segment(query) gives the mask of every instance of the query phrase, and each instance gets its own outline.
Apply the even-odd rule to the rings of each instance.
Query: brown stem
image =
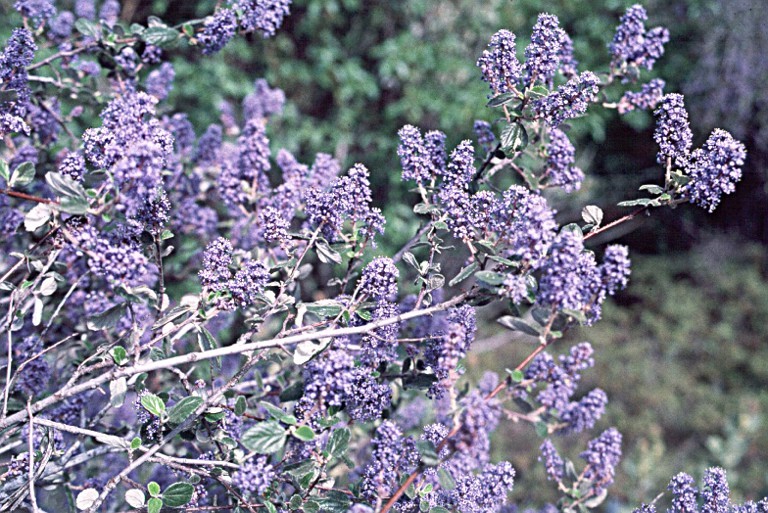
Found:
[[[584,236],[584,240],[591,238],[603,232],[616,226],[632,219],[650,208],[647,206],[643,206],[635,211],[620,218],[596,230],[590,232]]]
[[[8,196],[30,201],[47,204],[56,204],[57,202],[49,199],[31,195],[8,189],[0,189],[0,194],[4,194]]]

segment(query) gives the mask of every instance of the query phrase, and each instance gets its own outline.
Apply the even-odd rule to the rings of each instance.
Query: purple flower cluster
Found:
[[[54,4],[53,0],[16,0],[14,7],[21,15],[30,20],[35,28],[38,28],[56,15],[57,10]]]
[[[561,51],[565,41],[565,31],[560,28],[558,18],[552,14],[540,13],[533,29],[530,43],[525,50],[525,63],[523,67],[525,74],[525,84],[529,86],[533,85],[537,82],[550,86],[560,63]]]
[[[138,423],[144,427],[146,434],[149,439],[159,439],[162,432],[162,428],[161,419],[156,415],[150,412],[141,402],[142,398],[150,394],[149,390],[143,389],[137,396],[133,405]]]
[[[273,481],[276,477],[276,473],[274,467],[269,462],[267,456],[259,455],[242,464],[240,468],[232,476],[232,484],[247,496],[254,497],[263,496]]]
[[[382,422],[376,431],[376,435],[371,442],[373,448],[370,461],[364,470],[361,494],[366,500],[374,501],[378,498],[390,496],[398,485],[398,477],[400,473],[410,471],[418,461],[418,454],[413,440],[409,437],[405,437],[395,423],[387,420]]]
[[[88,256],[88,266],[91,272],[98,276],[104,277],[111,286],[115,288],[122,284],[136,286],[146,281],[149,270],[149,263],[147,258],[144,254],[138,239],[139,234],[133,226],[121,225],[114,230],[105,235],[101,235],[91,226],[86,226],[76,235],[80,248],[84,249]]]
[[[387,257],[375,257],[363,270],[358,287],[361,294],[379,299],[386,299],[397,295],[399,271],[391,258]]]
[[[282,24],[284,17],[288,15],[290,11],[291,0],[239,0],[234,5],[234,10],[241,12],[240,25],[245,32],[251,32],[256,30],[260,31],[265,38],[273,36]]]
[[[706,470],[704,475],[703,482],[704,486],[701,494],[703,501],[703,505],[701,513],[727,513],[731,510],[730,497],[730,491],[725,470],[715,467]]]
[[[221,8],[216,11],[212,17],[207,18],[202,31],[197,38],[201,45],[203,46],[202,53],[207,55],[215,53],[223,49],[234,36],[238,27],[238,23],[236,15],[233,10],[226,8]]]
[[[579,189],[584,179],[584,174],[580,168],[574,165],[575,159],[575,149],[566,134],[558,128],[554,128],[549,131],[550,139],[546,149],[547,156],[546,163],[546,169],[544,174],[547,178],[549,184],[562,187],[568,194]]]
[[[90,20],[94,20],[96,16],[95,0],[76,0],[74,8],[75,15],[79,18],[84,18]]]
[[[575,58],[574,54],[573,43],[571,39],[565,31],[563,31],[562,36],[561,47],[559,53],[560,66],[559,71],[566,79],[570,79],[574,77],[578,74],[578,62]]]
[[[688,114],[684,105],[684,99],[681,94],[671,93],[662,97],[660,104],[654,112],[657,119],[654,140],[660,147],[657,157],[657,162],[666,166],[667,158],[671,159],[672,164],[680,168],[684,168],[689,159],[693,136],[688,119]]]
[[[198,141],[196,151],[192,160],[198,165],[204,167],[215,165],[218,161],[218,154],[222,144],[222,137],[223,135],[221,126],[216,124],[210,124]]]
[[[459,420],[460,427],[457,433],[449,439],[448,446],[455,452],[450,459],[444,464],[446,468],[454,477],[463,473],[467,474],[489,463],[490,435],[498,425],[502,413],[500,402],[496,398],[488,400],[476,389],[459,401],[462,411]],[[444,423],[449,424],[448,418]]]
[[[550,439],[547,439],[541,444],[540,449],[541,455],[538,460],[544,460],[545,467],[548,480],[552,480],[558,482],[562,480],[564,475],[564,469],[565,463],[557,451]]]
[[[521,73],[521,66],[516,56],[515,36],[511,31],[502,29],[493,35],[487,49],[477,61],[477,65],[481,70],[483,80],[489,84],[493,95],[514,91],[520,79]]]
[[[305,210],[307,217],[307,223],[312,230],[320,227],[324,237],[330,241],[335,241],[342,229],[344,222],[348,219],[354,223],[359,223],[359,230],[363,237],[370,239],[377,233],[383,233],[385,220],[378,208],[371,207],[372,197],[368,170],[361,164],[355,164],[350,170],[347,176],[334,179],[329,187],[311,186],[305,194]],[[318,176],[314,172],[316,165],[312,167],[313,176],[310,183],[315,182],[324,174],[332,172],[336,169],[336,165],[327,166],[330,162],[323,160],[326,164],[318,169],[322,174]]]
[[[587,465],[583,472],[584,477],[591,482],[591,488],[593,495],[597,496],[605,489],[611,485],[614,479],[616,468],[621,458],[621,451],[622,435],[614,428],[609,428],[602,433],[596,438],[589,442],[586,450],[580,454],[580,457],[586,461]]]
[[[631,263],[628,257],[628,247],[621,245],[611,245],[606,248],[603,258],[603,263],[600,267],[601,280],[605,289],[609,295],[613,295],[618,291],[626,288],[631,270]]]
[[[512,186],[503,195],[500,201],[494,203],[491,219],[491,226],[504,245],[506,254],[520,258],[534,268],[539,266],[551,243],[555,239],[557,224],[554,218],[555,212],[548,205],[544,197],[530,192],[526,188],[519,186]]]
[[[689,475],[684,473],[680,473],[673,477],[667,488],[673,493],[672,506],[669,513],[698,513],[698,506],[697,501],[698,491],[695,485],[695,480]]]
[[[451,152],[449,161],[445,169],[442,173],[445,185],[458,187],[464,189],[468,187],[469,183],[474,176],[476,172],[474,165],[474,148],[470,140],[464,140]]]
[[[422,185],[428,183],[438,175],[444,172],[446,160],[445,151],[445,134],[438,131],[428,132],[423,138],[419,129],[411,125],[405,125],[397,132],[400,139],[397,152],[401,162],[403,181],[412,180]]]
[[[261,78],[254,81],[254,91],[246,96],[243,101],[243,115],[246,120],[254,118],[262,119],[281,113],[286,99],[285,94],[280,88],[270,88],[268,83],[265,79]]]
[[[491,151],[495,148],[496,142],[496,137],[492,130],[491,124],[486,121],[481,120],[477,120],[474,122],[473,129],[479,145],[487,152]]]
[[[400,327],[399,323],[395,323],[376,329],[371,335],[367,335],[362,338],[363,351],[362,360],[372,368],[378,367],[379,363],[392,361],[396,358],[397,340]],[[377,302],[372,314],[372,323],[379,320],[388,319],[397,316],[400,312],[397,304],[391,302],[385,299],[380,299]]]
[[[537,116],[544,119],[550,127],[555,128],[567,120],[583,115],[586,111],[590,103],[596,101],[600,83],[598,77],[590,71],[585,71],[569,80],[566,84],[561,85],[557,90],[538,100],[534,104],[534,110]]]
[[[17,368],[16,381],[13,389],[20,391],[26,395],[34,397],[43,391],[47,386],[51,376],[51,369],[44,355],[39,354],[43,351],[42,340],[36,335],[30,335],[24,339],[14,347],[14,356],[17,362]],[[17,371],[22,365],[20,373]]]
[[[440,505],[465,513],[483,513],[497,511],[507,502],[507,495],[512,489],[514,484],[515,470],[509,462],[502,462],[496,465],[486,464],[479,474],[459,474],[455,477],[456,487],[452,490],[446,491],[438,501]]]
[[[744,144],[734,138],[727,131],[720,129],[715,129],[706,141],[702,148],[694,150],[691,155],[690,162],[686,169],[692,180],[684,187],[684,193],[691,201],[712,213],[720,202],[722,194],[731,194],[735,189],[735,183],[741,179],[742,175],[741,168],[746,157],[746,150]]]
[[[451,374],[456,372],[459,361],[465,357],[475,337],[476,331],[476,313],[474,307],[467,305],[451,309],[445,320],[442,332],[430,339],[425,354],[425,362],[431,366],[438,380],[430,390],[430,395],[438,397],[442,395],[446,389],[452,388],[457,375],[452,378]]]
[[[664,44],[669,41],[669,33],[666,28],[658,27],[646,31],[644,23],[647,19],[647,13],[643,7],[637,4],[628,8],[621,18],[612,42],[608,46],[612,56],[612,66],[618,70],[623,69],[627,66],[638,68],[642,66],[651,70],[655,61],[664,54]]]
[[[121,5],[119,0],[105,0],[100,9],[98,15],[99,20],[104,21],[109,26],[113,26],[118,20],[121,13]]]
[[[656,78],[647,83],[642,85],[641,90],[637,92],[627,91],[622,97],[618,104],[618,113],[624,114],[637,108],[645,110],[654,109],[661,100],[663,95],[663,90],[666,84],[664,80]]]
[[[162,64],[159,68],[149,73],[146,82],[146,88],[148,93],[156,98],[160,101],[166,99],[172,88],[175,76],[175,72],[172,64],[167,62]]]
[[[226,310],[231,310],[239,306],[244,307],[256,302],[269,280],[269,274],[265,266],[260,262],[251,258],[245,258],[233,276],[230,266],[233,258],[233,247],[227,239],[220,237],[208,244],[203,257],[203,268],[199,274],[204,295],[219,294],[215,302],[217,307]],[[229,297],[225,296],[228,291]]]
[[[18,28],[13,30],[0,57],[0,91],[15,91],[17,99],[13,100],[0,101],[0,137],[12,132],[20,132],[29,133],[29,128],[23,120],[26,115],[31,94],[28,84],[28,75],[26,67],[30,65],[37,50],[32,34],[26,29]]]
[[[75,15],[70,11],[62,11],[49,23],[48,34],[53,41],[62,42],[71,36],[75,21]]]

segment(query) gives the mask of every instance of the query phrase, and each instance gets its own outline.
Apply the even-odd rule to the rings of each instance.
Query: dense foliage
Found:
[[[488,121],[465,120],[478,142],[412,124],[399,127],[396,152],[415,203],[407,237],[394,249],[387,217],[375,204],[371,172],[359,162],[346,171],[330,153],[316,153],[309,164],[269,142],[285,107],[285,92],[258,78],[240,104],[220,103],[218,122],[199,127],[172,99],[176,72],[164,53],[176,48],[214,60],[240,36],[271,38],[289,17],[289,0],[241,0],[217,4],[207,16],[171,25],[151,16],[145,24],[122,24],[117,0],[62,2],[19,0],[13,4],[23,24],[8,36],[0,60],[0,130],[4,138],[0,203],[5,252],[2,257],[4,372],[1,427],[5,459],[0,496],[4,508],[109,511],[185,508],[190,511],[513,511],[516,470],[509,461],[492,462],[490,437],[505,417],[528,424],[539,438],[542,464],[559,497],[556,508],[567,513],[598,507],[605,499],[621,458],[622,434],[614,427],[593,436],[573,463],[556,448],[571,435],[590,432],[605,411],[609,396],[600,387],[585,391],[578,385],[596,363],[592,345],[583,341],[554,356],[549,349],[570,329],[598,322],[605,299],[626,288],[631,270],[627,246],[590,247],[600,234],[655,209],[692,203],[711,213],[741,178],[746,146],[718,128],[696,149],[682,94],[664,94],[664,82],[644,76],[663,55],[667,29],[648,26],[645,8],[632,5],[620,19],[600,71],[587,71],[575,58],[571,39],[555,15],[539,14],[520,61],[514,32],[499,29],[475,61],[486,90],[473,100],[488,108]],[[603,211],[593,204],[583,208],[580,222],[564,223],[547,198],[577,193],[585,178],[569,135],[571,125],[601,106],[618,112],[653,111],[658,179],[641,187],[641,196],[619,204],[633,211],[604,225]],[[536,344],[501,377],[490,372],[468,385],[462,376],[484,312],[493,309],[503,327],[531,338]],[[768,502],[731,505],[724,470],[714,467],[703,472],[702,511],[767,510]],[[680,473],[671,480],[672,512],[698,511],[694,478]]]

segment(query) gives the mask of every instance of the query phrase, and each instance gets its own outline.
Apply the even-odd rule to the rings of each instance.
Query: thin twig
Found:
[[[27,402],[27,406],[26,410],[28,415],[29,422],[28,441],[28,462],[29,494],[33,513],[37,513],[38,509],[36,499],[34,485],[35,480],[34,467],[34,426],[33,415],[31,409],[31,396]]]

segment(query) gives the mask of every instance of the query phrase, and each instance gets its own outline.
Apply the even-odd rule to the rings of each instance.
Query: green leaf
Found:
[[[151,26],[144,31],[141,35],[141,37],[146,43],[161,47],[169,46],[177,41],[179,37],[179,32],[172,28],[165,26]]]
[[[99,493],[96,489],[92,488],[87,488],[79,492],[75,500],[76,507],[80,510],[84,510],[88,509],[97,501],[99,497]]]
[[[589,205],[583,208],[581,215],[583,220],[587,223],[595,226],[593,227],[599,227],[602,222],[604,215],[602,209],[594,205]]]
[[[491,271],[478,271],[474,274],[476,278],[485,283],[496,286],[501,285],[505,279],[505,275],[503,274]]]
[[[443,507],[437,506],[430,509],[430,513],[450,513],[450,511]]]
[[[56,172],[49,172],[45,175],[45,179],[50,188],[59,196],[63,198],[67,197],[76,198],[82,198],[83,200],[87,200],[87,195],[85,189],[81,184],[70,177]]]
[[[543,86],[539,85],[532,88],[527,91],[529,97],[534,98],[546,96],[550,93],[549,89]]]
[[[191,484],[185,483],[174,483],[165,489],[162,496],[165,506],[174,508],[183,506],[191,501],[194,492],[194,488]]]
[[[513,382],[518,383],[520,383],[524,378],[524,374],[522,370],[515,369],[513,370],[507,369],[506,371],[510,376]]]
[[[331,248],[327,241],[323,239],[318,239],[315,244],[318,257],[322,263],[332,263],[339,264],[342,262],[342,258],[340,254],[336,251]]]
[[[315,497],[315,499],[319,504],[321,509],[329,513],[346,513],[350,507],[350,498],[344,493],[334,490],[327,493],[322,497]]]
[[[126,312],[126,306],[123,302],[110,308],[99,314],[93,316],[86,320],[86,326],[92,331],[114,328]]]
[[[98,41],[102,35],[102,29],[100,23],[91,21],[85,18],[81,18],[76,21],[74,27],[77,31],[86,36],[90,38],[94,39]]]
[[[31,183],[35,176],[35,165],[31,162],[24,162],[15,168],[8,183],[9,188],[23,187]]]
[[[204,327],[200,327],[198,334],[198,343],[203,351],[214,349],[218,347],[218,343],[211,333]],[[218,373],[221,369],[221,357],[217,357],[210,360],[213,371]]]
[[[507,93],[502,93],[489,100],[487,103],[487,107],[493,108],[502,106],[507,104],[514,100],[520,98],[516,92],[505,92]]]
[[[502,131],[500,138],[501,150],[508,154],[510,153],[522,151],[528,144],[529,138],[527,131],[521,123],[510,123]]]
[[[270,454],[281,450],[285,443],[287,434],[286,430],[277,421],[265,421],[257,424],[246,431],[243,435],[241,441],[246,448],[252,451],[262,454]]]
[[[583,239],[583,232],[581,228],[578,224],[574,223],[570,223],[565,225],[561,228],[560,233],[570,232],[573,236],[580,240]]]
[[[137,509],[143,507],[146,502],[146,498],[142,490],[136,488],[128,490],[125,494],[125,501],[132,507]]]
[[[344,307],[342,304],[335,300],[325,299],[327,300],[322,300],[311,303],[305,303],[304,305],[308,312],[312,313],[322,318],[334,317],[340,314]]]
[[[110,391],[110,405],[116,408],[121,407],[124,402],[125,397],[127,392],[127,382],[126,377],[121,377],[115,380],[110,381],[109,385]]]
[[[419,214],[429,214],[435,212],[439,212],[439,208],[434,205],[422,203],[417,203],[413,209],[414,213]]]
[[[0,159],[0,178],[4,179],[7,183],[9,180],[10,175],[9,172],[9,166],[7,161],[3,159]]]
[[[416,445],[421,457],[421,461],[424,465],[432,467],[439,464],[440,460],[436,451],[435,445],[431,442],[426,440],[420,440],[416,442]]]
[[[497,322],[506,328],[513,331],[518,331],[533,336],[539,336],[540,333],[538,329],[523,319],[511,316],[504,316],[497,319]]]
[[[269,415],[276,420],[284,423],[290,425],[296,424],[296,418],[292,415],[287,413],[280,408],[272,404],[265,401],[260,401],[259,405],[266,410]]]
[[[160,486],[157,482],[151,481],[153,482],[149,482],[147,486],[149,494],[153,497],[156,497],[160,495],[161,490]]]
[[[82,215],[88,212],[89,205],[87,199],[76,197],[62,197],[58,207],[60,211],[74,215]]]
[[[151,497],[147,502],[147,513],[159,513],[163,505],[163,501],[159,498],[155,497]]]
[[[446,490],[452,490],[456,488],[456,484],[454,479],[452,475],[444,468],[439,468],[437,472],[438,476],[438,480],[442,488]]]
[[[617,206],[622,207],[647,206],[650,205],[653,200],[649,198],[641,198],[635,200],[623,201],[618,203]]]
[[[430,388],[435,381],[437,381],[437,377],[432,374],[421,373],[419,374],[411,375],[407,375],[402,378],[404,388],[411,388],[426,389]]]
[[[142,442],[140,437],[134,437],[131,442],[130,445],[131,450],[135,450],[139,448],[140,447]]]
[[[331,434],[326,445],[326,450],[334,457],[341,457],[347,451],[349,442],[351,437],[351,431],[345,427],[334,430]]]
[[[121,365],[127,361],[127,353],[125,349],[121,346],[117,346],[110,350],[110,355],[112,356],[113,360],[117,365]]]
[[[152,394],[147,394],[141,397],[141,405],[145,408],[151,413],[159,417],[166,411],[166,406],[162,399],[156,395]]]
[[[650,194],[654,195],[658,195],[663,194],[664,190],[661,186],[654,184],[646,184],[639,187],[639,190],[644,191],[642,190],[647,190]]]
[[[479,267],[477,262],[472,262],[467,266],[461,269],[461,270],[449,283],[450,286],[454,286],[463,281],[473,274]]]
[[[300,426],[294,431],[293,431],[292,435],[302,441],[307,442],[314,440],[315,436],[314,431],[310,427],[306,426]]]
[[[174,237],[174,235],[171,231],[166,229],[165,231],[164,229],[160,236],[160,240],[162,241],[170,239]]]
[[[179,305],[169,310],[167,314],[153,324],[152,329],[156,330],[166,324],[180,317],[186,313],[190,311],[190,307],[186,305]]]
[[[302,382],[296,382],[282,390],[279,397],[281,402],[285,402],[294,401],[300,399],[303,395],[303,391],[304,387]]]
[[[544,422],[537,422],[535,425],[535,431],[538,436],[543,438],[547,436],[548,434],[548,428],[546,423]]]
[[[43,203],[39,203],[26,214],[24,219],[25,231],[33,232],[47,223],[50,219],[53,213],[53,209],[47,204]]]
[[[180,424],[186,420],[203,402],[202,398],[198,396],[189,396],[183,398],[169,410],[169,414],[168,421],[173,424]]]
[[[311,340],[300,343],[296,346],[293,356],[293,360],[296,365],[303,365],[309,361],[329,346],[333,339],[331,337],[318,340]]]
[[[583,324],[587,322],[587,319],[585,313],[579,310],[566,309],[562,309],[560,312],[563,314],[571,317],[580,323]]]
[[[247,408],[247,402],[244,396],[238,396],[235,402],[234,409],[234,413],[238,416],[242,416],[246,412]]]

